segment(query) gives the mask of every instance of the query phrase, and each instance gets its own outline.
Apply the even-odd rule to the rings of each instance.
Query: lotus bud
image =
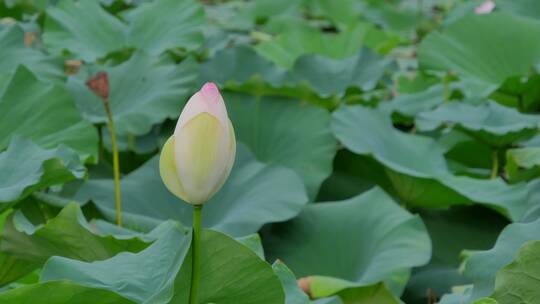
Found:
[[[201,89],[190,98],[181,113],[173,135],[167,140],[161,152],[160,159],[160,175],[168,190],[181,199],[191,204],[198,205],[204,204],[222,187],[229,175],[235,159],[236,145],[234,130],[227,113],[224,101],[215,83],[206,83]]]
[[[481,14],[488,14],[492,12],[495,8],[496,6],[495,2],[491,0],[486,0],[488,1],[484,1],[482,4],[475,8],[475,13],[480,15]]]
[[[109,87],[108,74],[105,72],[99,72],[92,78],[86,82],[86,84],[97,96],[101,97],[104,102],[107,102],[109,95]]]

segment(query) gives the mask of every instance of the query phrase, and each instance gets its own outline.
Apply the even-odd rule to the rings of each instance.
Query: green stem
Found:
[[[99,134],[98,132],[99,138],[99,155],[98,155],[100,160],[103,159],[104,155],[104,149],[102,128],[101,124],[98,128]]]
[[[135,136],[133,134],[129,133],[128,136],[128,147],[131,151],[135,151]]]
[[[499,165],[498,155],[498,151],[495,149],[493,152],[492,159],[493,157],[492,164],[491,179],[495,179],[498,175]]]
[[[448,102],[450,97],[450,76],[448,73],[444,75],[443,82],[443,99],[444,103]]]
[[[190,295],[190,304],[198,304],[198,292],[200,280],[200,258],[201,236],[201,221],[202,205],[193,205],[193,221],[192,256],[192,273]]]
[[[115,128],[111,110],[109,106],[109,102],[106,99],[103,101],[108,118],[108,124],[107,124],[111,137],[113,157],[114,182],[115,190],[116,214],[116,222],[118,226],[122,226],[121,202],[120,187],[120,178],[119,159],[117,142]]]

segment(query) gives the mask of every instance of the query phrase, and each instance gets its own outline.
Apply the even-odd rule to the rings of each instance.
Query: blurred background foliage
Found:
[[[169,194],[162,184],[157,168],[159,150],[172,131],[184,102],[206,81],[216,82],[221,89],[239,142],[237,160],[228,183],[205,207],[203,225],[236,238],[243,247],[219,233],[207,231],[206,283],[202,287],[204,303],[277,303],[283,300],[276,284],[283,285],[286,304],[325,303],[540,303],[540,246],[540,114],[540,3],[535,0],[466,1],[462,0],[268,0],[249,1],[139,0],[2,0],[0,8],[0,303],[185,303],[182,261],[189,260],[187,227],[191,225],[190,207]],[[84,84],[97,71],[107,71],[110,81],[110,104],[120,140],[124,229],[110,224],[115,218],[110,135],[105,126],[107,116],[100,101]],[[212,257],[215,252],[231,253],[225,262]],[[309,297],[295,283],[300,280]],[[260,258],[274,264],[272,270]],[[42,297],[53,289],[55,296]]]

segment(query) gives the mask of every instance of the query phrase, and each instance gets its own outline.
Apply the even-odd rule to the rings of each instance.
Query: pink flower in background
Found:
[[[478,14],[488,14],[492,12],[496,6],[495,2],[491,0],[488,0],[484,2],[479,6],[475,8],[475,13]]]

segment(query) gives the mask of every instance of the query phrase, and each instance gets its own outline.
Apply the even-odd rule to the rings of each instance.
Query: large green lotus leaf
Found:
[[[312,204],[305,207],[299,216],[288,222],[274,226],[263,239],[267,255],[271,260],[276,259],[283,260],[299,277],[316,276],[332,277],[350,282],[348,287],[366,287],[384,281],[390,289],[399,294],[407,281],[402,279],[408,277],[408,269],[427,263],[432,252],[429,237],[420,217],[412,215],[397,205],[388,195],[378,188],[373,189],[353,198],[344,201]]]
[[[203,42],[203,28],[206,24],[206,20],[202,6],[197,1],[189,0],[160,0],[141,4],[135,9],[126,12],[123,16],[128,22],[129,26],[128,35],[128,42],[129,46],[144,50],[153,55],[159,54],[165,50],[179,48],[191,51],[200,47]]]
[[[139,251],[145,248],[149,242],[153,241],[161,229],[157,228],[146,235],[126,235],[119,233],[118,229],[113,230],[97,222],[87,223],[77,205],[72,203],[63,209],[58,216],[50,220],[46,224],[37,226],[29,221],[31,217],[27,217],[19,211],[10,216],[4,232],[0,240],[0,263],[8,268],[3,268],[0,272],[0,286],[18,279],[40,266],[51,256],[56,255],[91,261],[109,258],[122,251]],[[29,200],[29,204],[34,205],[38,202],[34,200]]]
[[[431,110],[444,102],[444,85],[433,85],[425,90],[418,92],[399,94],[389,102],[381,103],[379,104],[379,108],[383,111],[390,113],[397,113],[408,118],[413,118],[418,114],[422,112]]]
[[[4,286],[8,283],[12,282],[25,275],[29,273],[37,267],[35,264],[26,262],[21,260],[16,257],[7,255],[0,253],[0,286]],[[11,211],[9,210],[3,212],[0,216],[0,235],[2,234],[5,222],[7,218],[11,215]]]
[[[477,300],[472,304],[499,304],[501,303],[492,298],[482,298]],[[515,303],[513,302],[508,302],[511,303]]]
[[[499,271],[495,280],[495,291],[491,297],[495,303],[503,304],[526,303],[537,303],[540,299],[540,291],[538,288],[538,284],[540,272],[540,241],[531,241],[526,243],[520,248],[514,261],[500,270]]]
[[[393,61],[388,58],[384,58],[367,49],[362,49],[354,55],[343,59],[334,59],[319,55],[308,54],[299,57],[290,70],[284,69],[257,54],[252,48],[245,46],[239,46],[234,48],[226,49],[219,52],[210,60],[202,65],[201,80],[213,80],[225,85],[240,85],[255,80],[259,80],[275,89],[282,89],[298,98],[304,96],[311,91],[322,97],[328,97],[334,95],[342,96],[349,87],[355,87],[364,90],[372,90],[384,75],[385,71],[393,67]],[[262,92],[255,86],[256,93],[260,95]]]
[[[85,261],[105,260],[123,251],[132,251],[137,252],[147,247],[149,240],[144,240],[139,237],[126,238],[100,232],[95,230],[85,219],[78,205],[73,203],[67,206],[54,218],[41,225],[34,225],[19,211],[15,212],[7,223],[0,240],[0,252],[33,263],[43,263],[52,256],[62,256]]]
[[[259,303],[263,304],[284,303],[285,299],[283,288],[279,279],[269,264],[262,260],[252,251],[233,239],[221,233],[206,229],[203,234],[201,260],[205,261],[202,265],[201,273],[200,298],[200,303],[225,303],[236,304]]]
[[[53,148],[63,144],[71,148],[84,158],[88,157],[97,158],[98,142],[97,132],[92,124],[82,119],[70,95],[63,87],[39,81],[25,66],[19,66],[0,98],[0,150],[6,148],[12,137],[19,136],[29,139],[45,148]]]
[[[303,0],[261,0],[252,2],[236,1],[229,1],[223,5],[206,7],[207,12],[212,10],[213,22],[218,23],[220,27],[230,30],[250,30],[262,21],[266,25],[273,22],[273,19],[292,16],[299,17],[300,13],[299,8]]]
[[[540,104],[540,74],[535,73],[525,77],[513,77],[505,81],[502,86],[498,88],[498,90],[489,97],[498,102],[507,106],[518,108],[522,113],[535,112]],[[537,64],[536,68],[538,68]]]
[[[355,55],[364,44],[373,49],[377,50],[381,49],[387,51],[393,47],[399,40],[396,41],[395,37],[391,37],[367,23],[358,23],[337,34],[322,33],[319,29],[307,26],[290,28],[288,31],[280,33],[272,39],[258,44],[255,48],[259,54],[283,67],[288,68],[293,67],[294,63],[300,56],[308,54],[317,54],[336,59],[341,59]]]
[[[396,97],[402,94],[406,94],[419,93],[427,90],[436,85],[441,83],[441,78],[434,75],[431,75],[423,72],[419,72],[413,77],[407,74],[403,74],[397,75],[397,78],[395,80],[395,89]],[[449,86],[453,83],[447,83]]]
[[[10,203],[20,200],[37,190],[64,183],[74,179],[84,177],[86,170],[80,163],[78,156],[71,150],[63,146],[53,149],[44,149],[28,140],[16,137],[11,142],[6,151],[0,153],[0,211],[11,205]]]
[[[474,15],[476,14],[475,10],[482,5],[482,1],[465,1],[458,3],[453,3],[456,5],[451,5],[447,8],[449,9],[445,14],[444,18],[442,21],[442,28],[446,27],[451,24],[464,17]]]
[[[59,257],[49,259],[42,272],[41,281],[67,279],[89,287],[111,290],[137,303],[184,303],[189,290],[191,260],[190,249],[191,234],[185,235],[179,228],[166,231],[154,244],[139,253],[122,253],[108,260],[90,263],[82,262]],[[223,234],[207,230],[203,232],[201,251],[201,268],[200,303],[267,303],[284,303],[284,294],[279,280],[269,265],[248,248]]]
[[[118,19],[104,10],[100,5],[98,1],[74,1],[64,0],[59,2],[56,6],[51,6],[47,9],[44,27],[43,40],[49,50],[54,53],[62,53],[67,50],[75,54],[85,61],[91,62],[98,58],[114,51],[122,49],[128,46],[126,34],[127,30],[127,26]]]
[[[526,213],[523,218],[523,221],[532,221],[536,219],[540,218],[540,179],[535,179],[527,183],[529,191],[528,203],[529,207]]]
[[[441,136],[436,140],[446,148],[445,156],[448,162],[449,167],[451,171],[458,175],[466,175],[474,177],[484,178],[488,177],[493,169],[493,160],[494,152],[492,147],[457,129],[448,129],[440,133]]]
[[[143,4],[127,12],[123,16],[126,22],[124,22],[101,7],[98,1],[78,1],[63,0],[55,6],[48,7],[45,21],[43,39],[48,48],[55,53],[60,53],[67,50],[84,60],[91,62],[110,53],[130,48],[142,49],[154,55],[159,54],[167,49],[178,48],[193,50],[199,47],[203,41],[202,28],[205,19],[202,8],[197,2],[189,0],[161,0]]]
[[[0,30],[0,56],[2,60],[0,63],[0,74],[10,74],[15,71],[20,64],[24,64],[32,70],[38,76],[43,79],[62,79],[64,76],[63,66],[64,64],[62,58],[47,56],[44,52],[25,46],[25,32],[19,25],[15,24],[4,28]],[[0,81],[0,92],[3,91],[4,81]]]
[[[410,32],[414,31],[419,21],[419,9],[421,13],[422,8],[427,6],[426,2],[419,3],[412,1],[393,1],[389,2],[373,1],[337,0],[315,0],[311,1],[305,1],[305,5],[310,9],[312,14],[319,16],[324,16],[341,27],[353,24],[360,19],[367,20],[371,23],[383,28],[398,32]]]
[[[93,219],[90,223],[90,225],[97,234],[101,236],[112,236],[117,239],[122,240],[138,239],[139,240],[146,243],[152,243],[162,235],[166,230],[170,229],[170,226],[174,226],[183,229],[187,231],[188,229],[179,223],[172,221],[166,221],[157,226],[153,229],[146,232],[135,231],[123,226],[118,226],[114,223],[101,219]],[[245,236],[245,239],[253,239],[257,234]]]
[[[313,14],[325,16],[335,23],[342,26],[354,24],[359,19],[367,20],[371,23],[380,27],[396,32],[400,32],[403,36],[414,31],[418,25],[421,12],[427,10],[428,4],[426,1],[419,3],[412,1],[389,1],[391,2],[371,1],[341,0],[314,0],[305,2],[313,12]]]
[[[529,114],[522,114],[515,109],[506,107],[492,101],[488,101],[487,103],[476,105],[460,102],[446,103],[431,111],[422,112],[416,116],[416,125],[419,130],[424,131],[430,131],[442,126],[451,125],[473,136],[479,140],[493,146],[499,147],[506,146],[518,141],[531,137],[537,133],[540,126],[540,119],[538,116]]]
[[[260,43],[265,43],[277,38],[283,34],[287,35],[290,31],[316,29],[322,30],[319,23],[319,27],[317,23],[310,20],[303,18],[300,10],[293,10],[292,12],[268,18],[266,23],[259,28],[261,32],[257,32],[250,36],[254,37]],[[303,0],[297,0],[294,2],[300,2]]]
[[[113,291],[137,303],[167,303],[173,296],[175,279],[190,250],[191,238],[191,233],[186,234],[184,230],[177,226],[170,224],[154,243],[144,250],[138,253],[122,252],[108,259],[91,263],[71,259],[63,257],[53,257],[47,261],[42,271],[40,281],[44,282],[62,280],[68,280],[89,287]],[[180,279],[189,281],[189,276]]]
[[[311,303],[316,304],[344,304],[341,299],[337,296],[333,296],[333,297],[319,299],[311,302]]]
[[[139,136],[134,136],[133,134],[121,135],[123,136],[117,134],[117,142],[118,150],[122,152],[128,151],[132,151],[139,155],[134,156],[136,159],[140,155],[147,155],[156,152],[165,143],[168,138],[168,136],[177,121],[169,120],[162,124],[154,125],[149,133]],[[104,146],[107,151],[112,152],[112,143],[109,131],[105,128],[101,128],[101,133]],[[139,164],[133,164],[137,166]]]
[[[283,288],[285,293],[286,299],[284,304],[309,304],[310,302],[309,298],[305,292],[301,289],[300,289],[295,276],[292,272],[282,261],[278,260],[272,266],[274,271],[281,281]]]
[[[520,219],[526,209],[527,190],[525,184],[508,185],[501,179],[484,180],[472,178],[465,176],[454,176],[449,172],[444,156],[444,149],[441,145],[431,138],[413,134],[404,133],[393,128],[390,118],[378,110],[368,108],[361,106],[346,106],[337,110],[333,115],[332,128],[335,135],[347,149],[357,154],[371,156],[385,167],[384,172],[391,182],[393,187],[392,191],[405,203],[413,206],[432,207],[447,207],[451,205],[461,204],[480,203],[493,207],[514,220]]]
[[[540,134],[538,134],[530,139],[525,141],[521,143],[520,144],[524,147],[540,147]]]
[[[491,298],[495,299],[499,304],[528,303],[536,303],[540,301],[540,289],[538,288],[540,275],[540,241],[532,241],[526,243],[520,248],[514,261],[500,270],[497,274],[495,281],[495,290]]]
[[[244,245],[250,249],[255,253],[262,259],[264,260],[265,258],[264,250],[260,236],[257,232],[253,234],[236,238],[234,239],[236,240]]]
[[[433,252],[430,264],[414,269],[403,298],[406,303],[423,303],[428,302],[428,294],[438,298],[444,294],[450,292],[453,286],[464,285],[471,282],[458,272],[462,249],[473,250],[485,250],[492,247],[501,230],[507,225],[507,221],[501,216],[478,206],[463,206],[445,210],[422,210],[420,214],[428,230],[433,246]]]
[[[430,263],[431,264],[413,273],[402,298],[407,303],[425,303],[435,298],[439,298],[441,295],[448,296],[447,292],[450,292],[453,286],[461,286],[469,283],[467,279],[464,279],[456,267],[452,267],[445,265]],[[465,302],[457,302],[461,304]]]
[[[336,155],[334,162],[332,175],[324,181],[318,194],[316,201],[331,201],[344,200],[355,196],[370,189],[376,185],[391,192],[391,183],[385,174],[373,174],[384,169],[377,161],[369,157],[355,154],[345,149],[340,149]]]
[[[525,147],[523,148],[509,149],[506,153],[506,160],[505,171],[509,178],[513,181],[526,180],[533,179],[540,176],[540,147]]]
[[[30,1],[26,0],[6,0],[1,2],[0,9],[0,13],[2,17],[6,19],[12,17],[21,20],[21,19],[26,20],[25,17],[32,15],[42,12],[48,4],[48,0],[34,0]]]
[[[383,78],[385,72],[394,68],[394,61],[388,57],[381,57],[369,49],[363,48],[354,55],[343,59],[333,59],[315,55],[306,55],[299,58],[295,63],[291,72],[291,80],[297,84],[306,82],[322,97],[333,95],[343,95],[348,88],[358,88],[367,91],[374,89],[379,81]]]
[[[228,38],[234,37],[242,37],[244,42],[250,38],[244,33],[253,29],[257,18],[263,18],[267,16],[258,16],[259,12],[255,12],[254,8],[260,3],[268,10],[260,13],[264,14],[268,13],[272,16],[279,13],[280,7],[284,8],[289,5],[293,6],[292,2],[299,2],[296,0],[287,2],[283,1],[270,1],[263,0],[259,1],[251,2],[230,1],[224,2],[219,5],[209,5],[205,6],[205,12],[208,18],[209,24],[205,30],[206,46],[220,44],[220,48],[227,47],[227,41],[234,42]],[[276,6],[277,11],[271,12],[274,10],[272,6]]]
[[[540,34],[540,22],[504,13],[494,13],[486,15],[473,15],[462,18],[448,26],[441,32],[432,32],[421,43],[418,52],[419,65],[423,69],[450,70],[456,73],[471,84],[474,84],[475,95],[487,95],[511,76],[527,75],[532,66],[536,64],[540,58],[540,42],[536,39]]]
[[[245,147],[238,145],[237,156],[231,175],[222,189],[208,202],[204,205],[203,214],[203,225],[236,236],[244,236],[258,231],[261,226],[267,223],[283,221],[291,218],[298,214],[308,200],[302,181],[295,172],[290,169],[278,166],[266,165],[255,160],[249,151]],[[187,226],[191,225],[192,217],[192,206],[180,200],[174,196],[166,189],[161,180],[158,167],[159,156],[156,156],[135,171],[125,176],[121,181],[123,212],[127,224],[140,225],[144,222],[156,223],[168,219],[178,220]],[[114,216],[115,204],[113,180],[91,180],[83,185],[76,198],[81,201],[92,200],[111,220]],[[130,215],[136,218],[130,224]]]
[[[470,288],[466,288],[466,290],[465,291],[461,290],[461,286],[460,286],[459,290],[453,290],[452,294],[447,294],[442,297],[438,303],[439,304],[467,304],[470,297]],[[467,285],[465,286],[469,286],[471,285]],[[474,303],[477,304],[479,303]],[[485,304],[487,303],[482,303]],[[493,303],[488,303],[491,304]]]
[[[496,4],[497,4],[497,8],[503,11],[507,11],[517,15],[538,19],[540,18],[540,6],[538,6],[538,2],[534,0],[522,0],[518,1],[508,0],[498,0]]]
[[[337,0],[333,1],[325,0],[314,0],[312,1],[304,1],[304,5],[309,13],[317,16],[321,16],[327,18],[337,25],[342,27],[353,23],[360,18],[359,14],[357,10],[358,5],[358,1],[344,0]]]
[[[292,29],[288,32],[282,33],[271,40],[260,43],[255,48],[259,54],[283,67],[288,68],[293,67],[294,63],[301,55],[310,54],[318,54],[337,59],[343,58],[354,55],[358,51],[362,45],[362,39],[364,34],[361,28],[357,28],[356,31],[348,31],[337,34],[325,34],[314,28],[302,27],[300,28]]]
[[[27,285],[0,293],[0,302],[7,304],[35,303],[46,304],[72,303],[83,304],[132,304],[133,302],[111,291],[79,285],[68,281],[63,280],[59,281],[53,281],[42,283]]]
[[[359,22],[356,26],[360,26],[366,28],[363,42],[366,47],[370,49],[374,50],[378,53],[385,55],[389,53],[395,48],[402,42],[402,37],[395,33],[383,30],[371,23],[367,22]]]
[[[338,293],[341,300],[344,304],[365,304],[376,303],[395,304],[399,304],[403,303],[393,294],[381,283],[366,287],[360,287],[345,289]]]
[[[464,264],[464,275],[472,279],[474,286],[470,300],[474,300],[483,297],[488,296],[494,292],[496,273],[505,266],[512,262],[522,245],[530,241],[536,241],[540,240],[538,233],[540,226],[540,218],[534,221],[526,223],[514,223],[507,226],[500,234],[497,241],[492,249],[485,251],[479,251],[470,253]]]
[[[197,65],[194,60],[190,58],[177,65],[173,63],[162,61],[143,52],[138,52],[127,61],[117,66],[112,67],[102,66],[94,66],[79,75],[68,80],[68,87],[74,97],[78,107],[85,117],[95,123],[102,123],[107,121],[107,116],[101,101],[85,84],[86,80],[91,77],[91,73],[96,70],[102,70],[108,72],[110,87],[110,94],[109,101],[115,124],[116,130],[119,135],[143,135],[148,133],[154,124],[160,123],[167,118],[177,118],[182,106],[188,98],[197,78]]]
[[[333,0],[313,0],[311,1],[305,1],[305,5],[310,5],[313,11],[312,14],[324,16],[328,18],[340,27],[346,27],[356,23],[360,19],[365,20],[378,27],[395,33],[399,33],[403,38],[408,38],[421,24],[423,14],[432,8],[431,1],[425,1],[420,2],[410,1],[392,1],[388,2],[380,1]],[[445,7],[442,1],[438,1],[439,7]]]
[[[536,303],[540,300],[540,295],[538,287],[538,279],[540,268],[540,241],[535,240],[527,242],[520,248],[514,260],[503,268],[498,271],[495,280],[495,288],[493,293],[489,298],[485,297],[474,300],[473,304],[503,304],[526,303]],[[444,297],[440,304],[450,304],[471,303],[470,294],[465,294],[461,296],[458,294],[453,294]]]
[[[316,195],[322,181],[328,177],[332,170],[332,162],[337,149],[337,143],[330,130],[330,115],[328,111],[319,107],[301,103],[285,98],[273,98],[269,97],[257,98],[248,95],[236,94],[225,94],[224,97],[227,102],[228,111],[235,129],[237,139],[248,146],[257,159],[266,163],[284,165],[294,170],[303,178],[311,198]]]
[[[310,295],[314,298],[318,298],[322,297],[326,298],[329,296],[336,295],[339,297],[343,304],[368,304],[373,303],[396,304],[402,303],[383,283],[379,283],[367,286],[358,287],[355,283],[349,281],[328,277],[314,276],[309,278]]]
[[[366,1],[340,0],[354,3],[357,11],[365,18],[371,22],[376,24],[386,29],[396,32],[400,32],[402,35],[413,32],[420,26],[419,24],[422,20],[422,11],[429,7],[427,3],[425,2],[420,3],[412,1],[380,2],[382,1]],[[333,2],[330,0],[320,0],[318,1]]]
[[[253,48],[246,46],[235,46],[237,47],[224,49],[216,53],[216,55],[201,65],[201,80],[206,81],[213,79],[213,80],[222,84],[235,83],[242,84],[257,76],[261,78],[265,82],[278,86],[282,86],[284,76],[287,72],[286,69],[279,67],[272,62],[259,55]]]
[[[15,281],[25,276],[33,271],[39,267],[39,264],[31,263],[17,258],[17,257],[0,253],[0,287]]]
[[[246,3],[244,10],[251,15],[254,21],[258,18],[269,18],[276,17],[280,15],[296,15],[299,13],[298,10],[300,8],[302,0],[259,0],[261,1],[250,2]],[[271,20],[266,21],[271,23]]]

